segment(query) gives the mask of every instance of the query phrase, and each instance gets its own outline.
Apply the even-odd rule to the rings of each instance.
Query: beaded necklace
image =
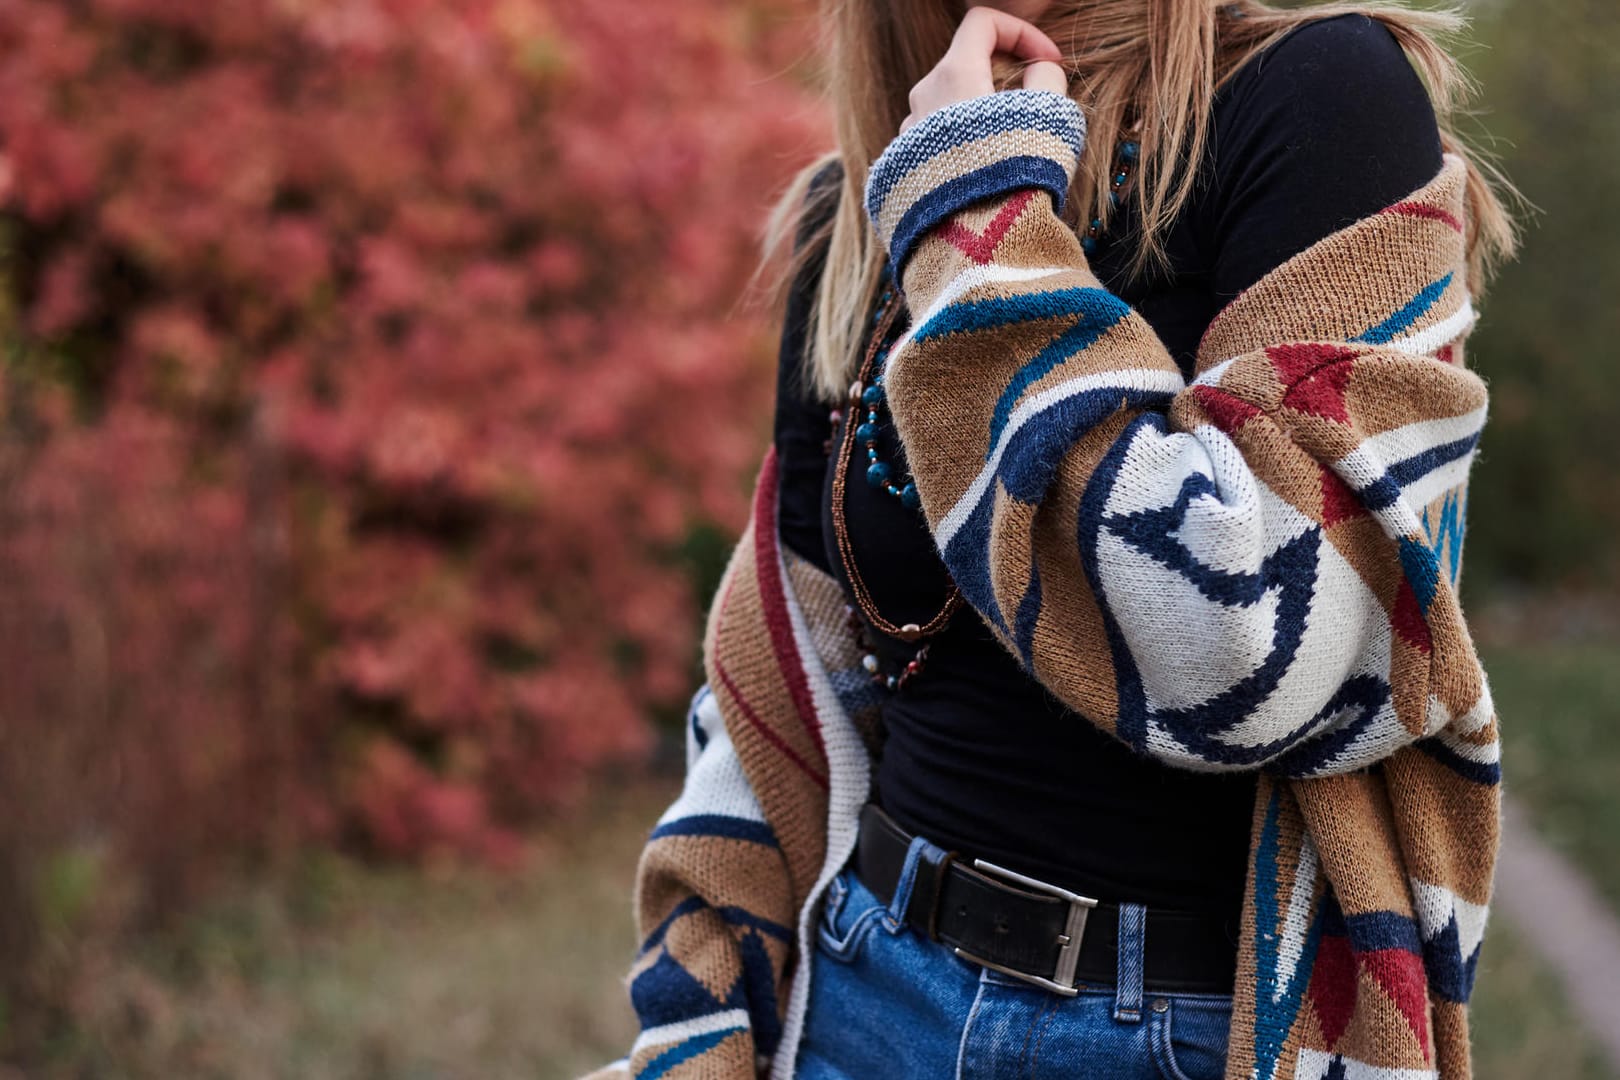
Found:
[[[885,288],[874,321],[874,327],[861,368],[849,392],[849,417],[835,410],[831,415],[835,424],[843,423],[839,465],[833,478],[832,511],[837,547],[860,614],[852,607],[845,608],[848,621],[863,652],[862,665],[874,681],[890,690],[899,690],[923,671],[930,645],[925,640],[899,672],[884,672],[881,660],[866,635],[862,614],[877,631],[909,643],[920,641],[942,629],[964,600],[954,581],[944,605],[936,615],[925,623],[894,624],[879,612],[855,561],[846,523],[846,482],[857,443],[865,447],[867,464],[865,475],[869,485],[888,492],[913,511],[921,508],[914,482],[908,479],[899,484],[893,469],[879,458],[876,449],[880,411],[886,404],[882,381],[882,366],[902,330],[898,318],[902,306],[899,293],[885,270]],[[865,409],[866,419],[858,425],[852,422],[857,409]]]
[[[846,479],[857,445],[865,449],[867,484],[896,498],[911,511],[920,510],[920,499],[913,479],[900,477],[892,466],[880,458],[876,447],[887,397],[883,384],[883,366],[904,328],[899,318],[902,306],[899,290],[886,267],[882,277],[883,290],[873,321],[871,337],[858,375],[848,391],[848,415],[836,408],[829,414],[835,428],[842,424],[839,465],[833,479],[832,512],[837,546],[857,606],[846,605],[847,621],[863,654],[861,662],[873,681],[891,690],[900,690],[923,671],[930,645],[924,639],[940,631],[964,601],[954,581],[943,608],[926,623],[893,624],[880,613],[855,563],[846,522]],[[884,634],[909,643],[923,641],[910,660],[897,672],[887,672],[866,634],[867,623]],[[1141,150],[1136,140],[1122,139],[1117,148],[1109,195],[1113,209],[1118,209]],[[1080,242],[1087,257],[1095,257],[1105,234],[1102,219],[1093,216]],[[853,418],[861,411],[866,415],[857,425]]]
[[[1113,209],[1117,211],[1121,205],[1123,194],[1140,155],[1140,145],[1136,140],[1122,139],[1117,148],[1114,167],[1110,180],[1109,200]],[[1090,221],[1085,235],[1081,239],[1082,249],[1088,258],[1094,257],[1099,250],[1104,234],[1102,218],[1094,216]]]

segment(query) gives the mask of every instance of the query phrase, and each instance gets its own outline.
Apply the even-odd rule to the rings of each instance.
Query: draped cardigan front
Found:
[[[1489,899],[1498,830],[1498,724],[1457,596],[1467,475],[1485,416],[1485,384],[1464,365],[1463,342],[1475,319],[1466,272],[1465,163],[1451,155],[1428,185],[1292,257],[1230,303],[1206,331],[1190,384],[1141,316],[1100,286],[1060,211],[1084,143],[1083,117],[1065,96],[1009,90],[943,108],[901,134],[870,170],[865,204],[915,318],[886,363],[885,390],[934,541],[967,600],[1024,668],[1081,716],[1137,751],[1183,769],[1258,771],[1227,1072],[1229,1080],[1468,1077],[1467,1007]],[[642,1030],[630,1055],[602,1075],[726,1078],[791,1077],[808,999],[813,932],[825,886],[849,858],[880,732],[877,690],[861,670],[838,582],[779,543],[776,459],[764,455],[749,521],[711,606],[704,641],[706,681],[691,702],[686,786],[653,830],[638,870],[635,902],[644,942],[627,981]]]

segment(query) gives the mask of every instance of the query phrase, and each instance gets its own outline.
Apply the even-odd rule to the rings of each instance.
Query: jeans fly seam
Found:
[[[964,1025],[959,1044],[955,1080],[964,1080],[963,1073],[967,1045],[985,989],[985,983],[981,976],[978,989]]]
[[[1035,1043],[1030,1056],[1030,1073],[1032,1077],[1037,1074],[1039,1066],[1039,1057],[1045,1036],[1057,1014],[1060,1002],[1051,1000],[1044,1004],[1032,1028],[1032,1032],[1038,1024],[1038,1032],[1035,1036]]]

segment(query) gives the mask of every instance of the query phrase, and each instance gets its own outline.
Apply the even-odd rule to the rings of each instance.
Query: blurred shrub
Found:
[[[1620,246],[1615,243],[1620,214],[1620,6],[1613,0],[1515,0],[1480,5],[1474,36],[1482,47],[1467,58],[1483,85],[1482,124],[1506,171],[1540,212],[1529,220],[1522,256],[1504,270],[1485,297],[1471,361],[1492,384],[1491,414],[1471,490],[1466,579],[1470,592],[1485,593],[1504,585],[1545,589],[1600,589],[1612,596],[1620,583],[1620,492],[1613,477],[1620,464],[1620,306]]]
[[[769,409],[772,327],[736,315],[770,197],[826,138],[819,110],[781,72],[806,46],[794,4],[633,0],[10,0],[0,5],[0,326],[6,358],[0,370],[0,687],[0,784],[25,810],[0,826],[1,904],[37,892],[38,871],[66,851],[107,847],[145,872],[147,904],[179,890],[210,853],[317,835],[349,837],[388,854],[511,855],[510,826],[575,794],[590,769],[644,750],[650,711],[677,706],[692,689],[698,607],[682,558],[694,538],[737,528]]]

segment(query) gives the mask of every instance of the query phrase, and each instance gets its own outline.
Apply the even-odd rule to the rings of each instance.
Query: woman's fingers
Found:
[[[900,125],[903,132],[919,119],[945,106],[993,92],[996,88],[991,61],[998,55],[1008,55],[1027,65],[1022,78],[1024,88],[1067,92],[1068,78],[1060,64],[1063,54],[1048,36],[1027,21],[990,7],[970,7],[947,52],[937,65],[912,88],[909,98],[910,113]]]
[[[987,63],[993,53],[1002,52],[1027,61],[1043,60],[1060,61],[1063,55],[1051,38],[1028,22],[995,8],[976,6],[969,9],[954,37],[949,51]]]
[[[1023,88],[1033,90],[1046,90],[1061,94],[1067,94],[1069,80],[1067,73],[1061,65],[1052,61],[1040,60],[1025,68],[1023,80]]]

